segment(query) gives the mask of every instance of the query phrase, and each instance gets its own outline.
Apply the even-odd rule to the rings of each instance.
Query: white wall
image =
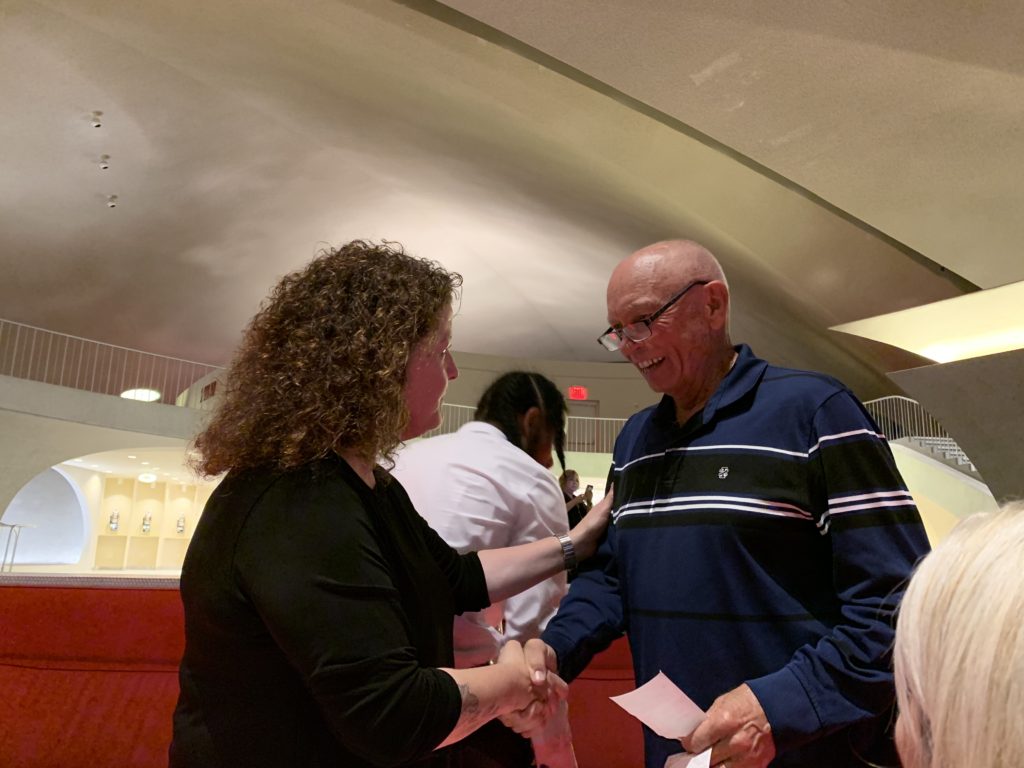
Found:
[[[0,517],[22,487],[42,472],[73,457],[126,447],[163,447],[183,446],[198,429],[206,414],[190,409],[154,403],[143,403],[61,387],[0,376],[0,455],[3,459],[3,468],[0,474]]]
[[[17,541],[16,563],[79,564],[87,539],[87,510],[76,486],[55,469],[47,469],[28,482],[15,496],[3,516],[3,523],[23,525]],[[5,530],[3,544],[7,545]]]
[[[959,520],[977,512],[994,511],[998,505],[990,490],[982,483],[934,459],[901,444],[890,443],[897,466],[920,511],[930,541],[934,545],[948,534]]]

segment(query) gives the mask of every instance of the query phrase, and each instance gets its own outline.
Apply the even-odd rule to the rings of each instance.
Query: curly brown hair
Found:
[[[206,427],[193,441],[200,456],[193,461],[194,468],[209,478],[228,470],[261,467],[287,469],[346,449],[369,461],[392,457],[409,418],[404,396],[407,362],[415,346],[437,330],[441,312],[455,300],[463,278],[430,260],[411,257],[398,243],[357,241],[323,251],[304,268],[283,277],[250,323],[226,375],[224,396]]]

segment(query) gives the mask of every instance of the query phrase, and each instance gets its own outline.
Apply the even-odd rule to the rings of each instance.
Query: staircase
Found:
[[[927,413],[917,401],[901,396],[891,396],[863,403],[889,440],[906,446],[980,481],[981,477],[974,464],[963,450],[934,417]]]
[[[965,473],[980,481],[981,477],[973,463],[960,447],[952,438],[930,437],[905,437],[892,441],[911,448],[916,451],[933,458],[952,468]]]

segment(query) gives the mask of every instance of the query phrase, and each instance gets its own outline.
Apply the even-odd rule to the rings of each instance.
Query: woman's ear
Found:
[[[543,425],[543,420],[541,410],[536,406],[532,406],[528,410],[517,417],[521,436],[526,445],[522,446],[525,450],[527,445],[530,445],[538,431]]]

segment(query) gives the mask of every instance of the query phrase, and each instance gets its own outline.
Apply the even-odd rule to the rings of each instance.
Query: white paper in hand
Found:
[[[609,698],[659,735],[671,739],[678,739],[691,733],[705,718],[705,713],[663,673],[659,672],[654,678],[631,692]],[[695,755],[685,753],[669,756],[664,768],[710,768],[711,749]]]
[[[633,691],[609,698],[653,730],[657,734],[665,738],[676,739],[689,735],[705,717],[705,713],[661,671],[655,677]]]
[[[676,754],[669,757],[664,764],[664,768],[710,768],[711,752],[710,748],[699,754],[695,755],[687,753]]]

